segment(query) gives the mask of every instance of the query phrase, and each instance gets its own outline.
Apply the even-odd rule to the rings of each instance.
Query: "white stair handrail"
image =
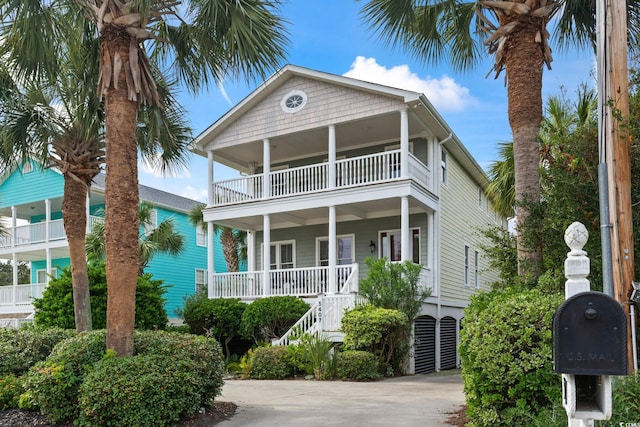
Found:
[[[322,310],[322,300],[318,299],[311,307],[283,336],[276,340],[272,341],[272,346],[289,345],[291,336],[294,332],[302,334],[308,333],[315,334],[318,330],[321,322]]]

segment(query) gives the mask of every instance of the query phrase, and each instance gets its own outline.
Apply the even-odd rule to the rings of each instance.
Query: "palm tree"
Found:
[[[144,274],[144,270],[155,255],[162,253],[174,256],[180,255],[184,250],[184,237],[176,231],[174,222],[172,218],[168,218],[156,225],[153,213],[154,211],[154,206],[146,202],[142,202],[139,207],[138,218],[141,228],[138,242],[139,252],[139,262],[138,275]],[[92,254],[99,258],[103,258],[105,254],[105,227],[104,222],[97,222],[93,224],[91,232],[87,235],[86,244],[86,250],[88,254]]]
[[[493,71],[496,79],[504,69],[507,78],[508,114],[513,137],[515,173],[515,194],[518,225],[523,224],[528,214],[526,203],[540,201],[539,156],[539,132],[542,119],[542,75],[545,64],[550,70],[552,59],[548,24],[552,18],[557,22],[554,37],[561,49],[573,45],[583,48],[589,46],[595,49],[596,20],[595,1],[567,0],[464,1],[456,0],[435,0],[427,2],[415,0],[368,0],[361,11],[365,20],[384,42],[403,47],[418,58],[426,62],[437,62],[447,58],[456,70],[467,70],[477,66],[485,53],[494,57]],[[541,253],[534,247],[527,247],[519,236],[518,244],[519,274],[537,277]],[[628,0],[629,46],[637,50],[640,25],[640,0]]]
[[[213,228],[215,233],[220,235],[220,239],[222,246],[223,253],[227,267],[227,272],[235,272],[239,271],[239,265],[241,261],[246,261],[247,257],[246,238],[246,232],[215,224]],[[200,227],[201,229],[205,229],[206,224],[204,223],[202,210],[207,206],[203,203],[193,207],[188,214],[189,221],[196,227]]]
[[[97,39],[86,33],[80,43],[72,43],[70,39],[65,47],[65,67],[59,71],[55,84],[49,86],[45,80],[37,81],[23,78],[21,82],[4,67],[0,81],[0,161],[6,171],[31,158],[40,162],[43,167],[57,166],[65,179],[62,208],[64,225],[69,247],[72,276],[76,328],[78,332],[92,329],[87,266],[85,248],[87,194],[94,177],[101,171],[104,160],[104,112],[92,82],[97,75]],[[171,88],[161,85],[160,90],[163,107],[145,107],[139,114],[138,145],[145,159],[162,169],[168,169],[180,165],[191,137],[191,131],[184,121],[184,113],[173,97]]]
[[[105,236],[106,270],[108,286],[107,347],[120,355],[132,355],[133,341],[136,275],[139,263],[137,243],[138,231],[137,212],[138,208],[136,130],[138,111],[142,105],[161,106],[156,76],[171,76],[162,72],[162,67],[172,72],[171,77],[194,92],[214,81],[221,82],[226,78],[243,75],[248,78],[263,77],[267,71],[278,67],[284,56],[284,22],[275,12],[280,4],[279,0],[246,0],[230,1],[208,0],[161,0],[121,2],[116,0],[0,0],[0,40],[0,55],[19,72],[28,75],[41,73],[54,80],[60,66],[56,48],[68,32],[81,28],[68,25],[74,20],[62,20],[60,16],[88,18],[95,26],[99,40],[100,73],[97,82],[98,95],[104,98],[106,165]]]

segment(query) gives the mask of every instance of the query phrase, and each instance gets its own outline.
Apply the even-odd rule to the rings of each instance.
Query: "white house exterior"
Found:
[[[417,373],[454,368],[459,364],[456,348],[463,309],[477,289],[487,289],[495,278],[479,248],[478,227],[505,223],[488,205],[483,192],[487,182],[486,175],[424,95],[287,64],[197,137],[193,151],[208,158],[209,201],[204,213],[205,221],[248,231],[248,272],[217,274],[208,268],[209,297],[238,297],[248,300],[271,295],[298,295],[316,304],[305,321],[310,329],[338,330],[342,309],[353,304],[359,280],[367,276],[366,257],[386,257],[394,261],[411,260],[424,266],[420,284],[433,290],[415,325],[415,345],[410,370]],[[239,171],[238,178],[220,180],[215,176],[214,161]],[[314,326],[312,320],[322,319],[323,324]],[[209,267],[215,262],[210,251]]]

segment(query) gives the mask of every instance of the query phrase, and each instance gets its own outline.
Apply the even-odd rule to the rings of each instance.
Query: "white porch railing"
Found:
[[[12,227],[6,228],[9,234],[0,237],[0,249],[36,244],[47,242],[47,225],[49,229],[48,241],[54,241],[66,239],[66,232],[65,234],[63,219],[44,221],[41,222],[17,226],[14,233]],[[101,217],[97,216],[90,216],[88,219],[88,231],[95,222],[105,220]]]
[[[339,332],[341,328],[341,323],[345,310],[350,309],[355,307],[357,303],[357,295],[353,293],[344,295],[340,294],[327,295],[319,298],[311,307],[281,338],[272,341],[272,345],[289,345],[291,341],[301,334],[307,334],[314,335],[327,332],[331,333]],[[328,334],[332,337],[336,334]]]
[[[407,171],[401,171],[401,154],[400,149],[368,155],[338,160],[335,165],[336,169],[336,180],[335,185],[329,185],[329,167],[327,163],[322,163],[287,169],[271,172],[269,180],[270,190],[270,198],[276,198],[321,191],[330,189],[351,187],[385,182],[402,177],[408,177],[417,181],[430,188],[431,182],[431,170],[413,155],[409,153],[409,163]],[[263,174],[249,176],[212,183],[214,196],[213,206],[219,206],[259,200],[266,198],[263,191]]]
[[[213,290],[213,296],[217,298],[240,298],[251,299],[264,296],[280,296],[284,295],[299,296],[314,296],[330,292],[328,279],[329,267],[309,267],[307,268],[298,268],[274,270],[269,271],[269,287],[265,290],[263,285],[264,281],[263,271],[224,273],[214,275]],[[335,272],[336,276],[336,290],[342,293],[357,292],[358,288],[358,264],[336,266]]]
[[[40,283],[38,284],[28,284],[13,286],[0,286],[0,304],[5,306],[10,305],[18,306],[23,305],[31,305],[34,298],[41,298],[46,285]]]

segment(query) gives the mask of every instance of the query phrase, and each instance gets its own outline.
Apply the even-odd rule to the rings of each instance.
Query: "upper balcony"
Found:
[[[64,241],[66,237],[63,220],[59,219],[56,220],[44,221],[7,228],[8,235],[0,236],[0,253],[5,252],[11,249],[21,248],[25,249],[32,246],[57,241]],[[87,231],[90,231],[94,223],[98,221],[103,221],[102,217],[92,215],[88,218],[87,225]]]
[[[333,190],[357,187],[389,182],[401,179],[410,179],[428,190],[432,189],[432,173],[428,167],[412,154],[408,153],[407,171],[402,171],[401,150],[391,150],[367,155],[335,160],[335,174],[331,173],[329,163],[325,162],[269,172],[269,186],[265,185],[263,173],[213,183],[213,198],[210,203],[210,207],[225,206],[262,200],[274,199]]]

